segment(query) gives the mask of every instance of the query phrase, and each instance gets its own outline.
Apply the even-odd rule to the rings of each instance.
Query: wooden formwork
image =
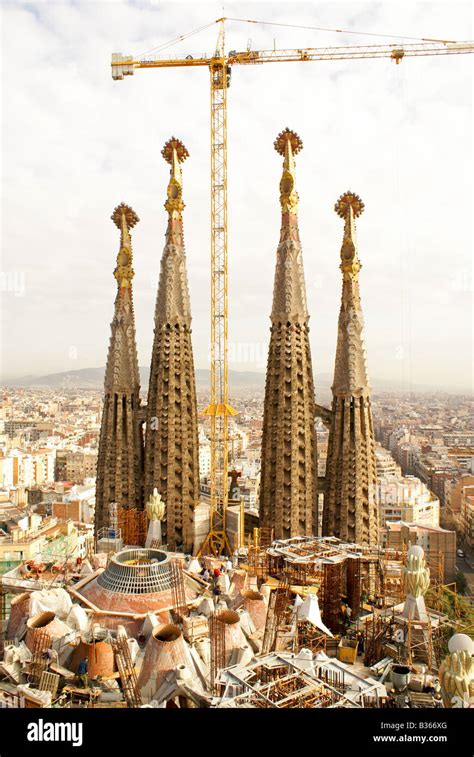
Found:
[[[267,653],[275,649],[276,645],[278,632],[283,631],[289,620],[291,599],[290,586],[287,579],[288,578],[285,574],[277,589],[272,592],[269,602],[263,639],[262,646],[262,653]]]
[[[340,628],[341,610],[342,572],[342,562],[332,563],[328,563],[324,564],[323,580],[321,588],[321,598],[320,605],[322,617],[325,624],[333,633],[337,633]]]
[[[218,696],[219,691],[218,678],[220,670],[225,667],[226,654],[225,643],[225,628],[224,623],[220,622],[218,615],[220,614],[215,612],[209,617],[209,629],[211,646],[210,663],[210,679],[211,691]]]
[[[134,508],[117,507],[117,526],[121,533],[124,544],[143,547],[145,543],[147,532],[147,516],[145,511]]]
[[[125,635],[119,635],[112,640],[112,646],[114,651],[117,668],[120,674],[123,693],[129,708],[139,708],[142,704],[141,694],[138,685],[138,681],[134,665],[132,660],[127,638]]]
[[[348,603],[352,611],[352,617],[355,618],[359,615],[361,607],[361,569],[360,558],[349,558],[346,562],[347,569],[346,572],[346,577],[347,595]]]
[[[37,687],[43,673],[49,667],[49,658],[47,655],[47,651],[50,647],[51,643],[51,637],[48,631],[40,627],[35,635],[34,640],[34,646],[31,660],[29,666],[28,681]]]
[[[298,621],[296,627],[295,652],[299,652],[303,648],[309,649],[314,653],[320,651],[324,651],[326,654],[327,635],[323,633],[312,624],[306,621]]]
[[[414,620],[407,620],[403,625],[405,644],[405,656],[407,664],[411,665],[416,662],[425,663],[430,673],[436,663],[433,647],[433,628],[429,617],[426,621]]]
[[[179,622],[183,622],[184,618],[188,615],[188,608],[186,598],[184,580],[183,565],[181,560],[174,559],[171,565],[172,587],[172,598],[174,610]]]

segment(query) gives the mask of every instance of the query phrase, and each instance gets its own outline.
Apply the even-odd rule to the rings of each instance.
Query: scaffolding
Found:
[[[126,635],[119,634],[116,638],[112,639],[112,645],[118,670],[120,675],[123,693],[129,708],[137,708],[142,705],[142,701],[135,669],[131,656],[130,649]]]
[[[0,574],[0,656],[3,656],[4,646],[5,642],[6,626],[6,622],[8,618],[7,605],[7,593],[4,591],[2,577]]]
[[[243,668],[234,666],[228,669],[228,679],[227,690],[234,690],[235,694],[230,701],[224,702],[219,706],[292,709],[301,708],[332,707],[347,706],[349,702],[345,694],[347,688],[344,672],[327,669],[322,665],[312,673],[302,670],[296,665],[292,655],[279,656],[278,652],[259,658],[252,664]]]
[[[247,560],[248,564],[248,571],[249,575],[257,577],[257,579],[263,579],[267,574],[267,557],[265,549],[261,547],[259,542],[256,544],[248,546],[248,556]]]
[[[44,670],[41,675],[39,682],[38,689],[42,691],[49,691],[52,695],[52,699],[55,699],[57,694],[60,680],[60,675]]]
[[[28,682],[38,687],[43,672],[47,670],[50,661],[47,653],[51,643],[51,636],[47,630],[41,628],[35,633],[32,657],[29,665]]]
[[[321,588],[321,610],[322,618],[325,624],[334,634],[340,631],[341,609],[342,569],[342,562],[324,563],[323,580]]]
[[[24,696],[23,696],[5,691],[3,691],[0,700],[0,709],[5,709],[12,708],[16,709],[21,708],[25,708],[25,700]]]
[[[380,660],[383,656],[383,644],[391,642],[394,622],[394,615],[386,617],[384,617],[375,611],[365,622],[364,629],[364,666],[370,667]]]
[[[322,667],[318,667],[315,672],[318,678],[333,689],[334,689],[343,696],[348,688],[345,682],[345,674],[343,670],[341,671],[334,670]]]
[[[379,554],[365,555],[361,558],[361,592],[364,597],[375,604],[380,598],[384,596],[384,564],[383,557]]]
[[[352,614],[354,618],[359,615],[361,607],[361,581],[360,558],[349,558],[347,561],[347,570],[346,575],[348,603],[352,611]]]
[[[219,613],[215,612],[210,616],[209,623],[209,630],[211,646],[210,663],[210,683],[212,694],[219,695],[219,685],[218,680],[219,672],[225,667],[226,661],[225,629],[225,625],[219,618]]]
[[[183,567],[182,561],[178,559],[174,559],[171,563],[172,600],[173,604],[174,612],[177,617],[178,622],[182,623],[184,619],[188,614],[188,609],[185,590]]]
[[[304,648],[310,649],[314,653],[322,651],[326,654],[327,646],[327,635],[323,633],[311,623],[307,621],[298,621],[296,626],[295,645],[295,651],[297,652]]]
[[[135,508],[117,507],[117,528],[121,533],[124,544],[134,546],[144,546],[147,534],[148,524],[147,516],[145,510],[139,510]]]
[[[362,705],[364,709],[371,708],[395,709],[397,706],[395,699],[391,697],[385,696],[380,696],[376,690],[374,695],[368,695],[362,694]]]
[[[428,619],[423,621],[419,620],[406,620],[403,626],[405,645],[405,663],[410,666],[415,662],[426,664],[430,673],[436,663],[433,646],[433,627],[429,616]]]
[[[430,551],[426,557],[426,564],[430,571],[430,588],[426,598],[430,607],[438,612],[443,612],[444,598],[444,575],[445,565],[444,554],[440,551]]]
[[[289,621],[290,603],[291,601],[290,588],[285,575],[284,579],[276,589],[271,594],[267,613],[262,646],[262,654],[266,654],[276,648],[277,636],[278,632],[283,632],[285,624]]]
[[[384,604],[388,606],[401,603],[404,599],[404,593],[402,577],[403,577],[403,567],[406,562],[406,544],[404,543],[401,550],[390,548],[386,548],[383,558],[381,558],[381,572],[383,577],[381,584],[384,588]]]
[[[268,708],[275,707],[285,709],[316,708],[333,706],[342,699],[341,695],[323,683],[317,685],[314,680],[301,673],[292,673],[284,677],[279,678],[259,688],[252,705],[258,708]]]

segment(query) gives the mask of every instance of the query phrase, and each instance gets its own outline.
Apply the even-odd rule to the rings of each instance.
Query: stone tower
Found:
[[[149,499],[156,487],[165,504],[166,513],[162,522],[162,538],[171,550],[182,545],[187,552],[193,548],[193,511],[199,500],[199,471],[197,415],[194,364],[191,337],[191,317],[186,268],[182,214],[183,209],[181,164],[189,155],[182,143],[173,137],[164,146],[162,154],[171,167],[165,207],[168,213],[168,223],[162,259],[155,313],[155,325],[148,397],[145,454],[145,500]]]
[[[97,534],[99,529],[109,525],[109,504],[115,501],[116,505],[142,509],[143,505],[143,437],[140,416],[140,384],[136,344],[132,288],[133,271],[130,231],[138,221],[138,217],[131,208],[123,203],[114,209],[112,219],[121,232],[120,248],[114,273],[118,285],[105,377],[105,392],[100,435],[97,469],[95,524]]]
[[[274,528],[274,538],[280,539],[317,533],[317,483],[314,388],[308,324],[309,316],[307,307],[302,255],[298,226],[298,197],[295,186],[295,155],[302,149],[302,142],[294,132],[286,129],[277,138],[274,144],[276,151],[284,157],[283,172],[280,184],[280,200],[282,211],[280,240],[277,253],[271,320],[271,329],[266,378],[261,464],[260,501],[260,525],[265,528]]]
[[[342,539],[361,544],[376,544],[378,539],[378,510],[376,500],[376,470],[374,436],[364,340],[364,327],[359,288],[359,273],[361,266],[357,250],[355,227],[355,220],[363,211],[364,205],[356,194],[349,192],[341,196],[335,206],[336,213],[345,221],[340,264],[343,278],[341,307],[339,317],[334,379],[332,388],[333,398],[328,446],[323,519],[323,535],[333,535]]]

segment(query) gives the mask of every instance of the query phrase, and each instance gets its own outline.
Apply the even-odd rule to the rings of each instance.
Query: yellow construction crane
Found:
[[[158,57],[137,59],[117,53],[112,55],[112,78],[118,81],[142,68],[208,67],[210,75],[211,137],[211,383],[210,404],[203,413],[211,419],[210,530],[206,540],[200,550],[200,554],[212,554],[217,556],[231,551],[226,531],[226,513],[228,501],[228,418],[237,414],[228,401],[228,284],[227,241],[228,235],[227,212],[227,91],[233,65],[255,65],[274,62],[301,62],[331,60],[390,58],[398,64],[406,57],[464,54],[474,52],[474,43],[439,40],[419,40],[413,43],[405,44],[290,49],[236,52],[225,52],[225,21],[243,21],[243,19],[220,18],[211,24],[179,37],[170,44],[181,41],[215,23],[220,25],[215,54],[209,57],[162,58]],[[283,27],[295,25],[276,24]],[[246,23],[263,23],[252,21]]]

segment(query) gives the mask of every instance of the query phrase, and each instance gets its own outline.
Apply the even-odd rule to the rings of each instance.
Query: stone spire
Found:
[[[333,399],[327,458],[325,495],[323,519],[323,535],[333,535],[342,539],[361,544],[376,544],[378,539],[378,511],[376,501],[376,470],[374,436],[364,340],[364,327],[359,288],[359,273],[361,266],[357,251],[355,220],[363,211],[364,205],[356,194],[348,192],[341,196],[335,206],[336,213],[345,220],[340,267],[343,276],[342,297],[339,319],[334,379],[332,389]]]
[[[262,461],[260,491],[260,526],[273,529],[275,538],[288,538],[299,535],[310,535],[317,532],[317,483],[314,388],[308,325],[309,317],[307,306],[301,246],[298,227],[298,197],[295,186],[295,155],[302,149],[302,142],[294,132],[286,128],[277,138],[274,144],[276,151],[284,157],[283,171],[280,183],[280,200],[282,211],[280,240],[277,252],[266,381],[262,446]]]
[[[109,524],[109,505],[114,502],[121,506],[142,508],[143,462],[143,443],[141,423],[139,416],[140,406],[140,384],[135,333],[132,288],[133,271],[130,231],[138,221],[138,217],[130,207],[122,203],[115,209],[111,218],[121,231],[121,241],[114,275],[118,284],[105,377],[105,392],[99,446],[97,469],[95,531]]]
[[[168,223],[162,259],[155,313],[155,325],[148,397],[145,454],[145,500],[149,499],[156,487],[165,504],[166,514],[162,524],[162,538],[171,550],[181,545],[187,550],[193,550],[193,511],[199,500],[198,438],[194,364],[191,337],[191,317],[184,247],[182,213],[183,209],[181,164],[189,155],[182,143],[173,137],[163,146],[162,155],[171,167],[165,207],[168,213]]]

